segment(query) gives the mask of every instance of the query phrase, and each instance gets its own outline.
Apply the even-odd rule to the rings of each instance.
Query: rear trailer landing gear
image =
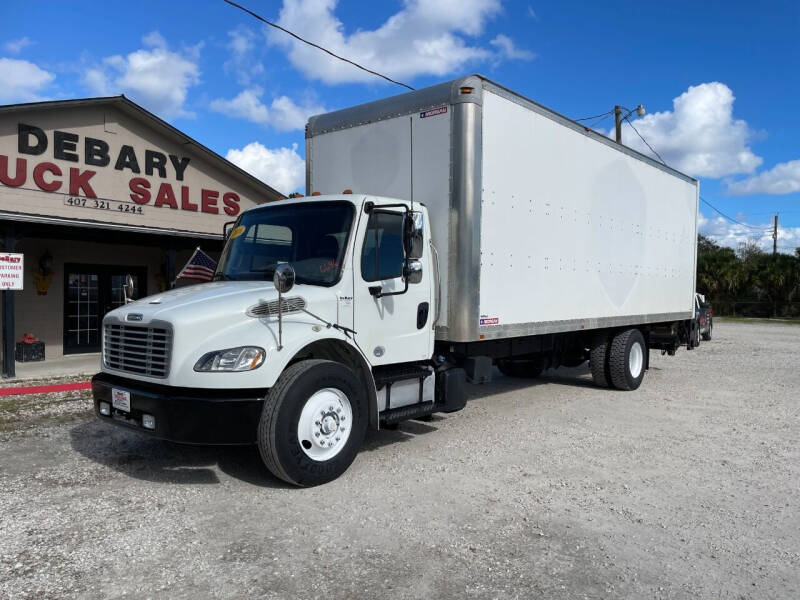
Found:
[[[353,461],[363,442],[368,424],[368,409],[365,394],[357,378],[345,365],[325,360],[304,360],[287,368],[266,397],[258,429],[258,445],[260,454],[266,466],[276,477],[297,486],[313,486],[328,482],[343,474]]]
[[[645,374],[647,347],[642,333],[637,329],[628,329],[617,334],[613,337],[609,351],[608,364],[612,383],[615,388],[626,391],[638,389]]]

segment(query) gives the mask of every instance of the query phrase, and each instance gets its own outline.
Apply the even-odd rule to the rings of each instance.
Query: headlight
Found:
[[[217,372],[221,371],[230,372],[234,372],[249,371],[257,368],[264,362],[265,352],[262,348],[258,347],[247,346],[221,350],[205,354],[194,366],[194,370],[200,372]]]

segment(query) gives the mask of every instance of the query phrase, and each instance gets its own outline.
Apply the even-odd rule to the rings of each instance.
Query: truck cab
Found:
[[[346,194],[287,200],[258,206],[244,212],[226,232],[227,240],[212,282],[172,290],[129,303],[104,318],[101,373],[92,380],[97,415],[105,421],[169,440],[193,443],[257,443],[266,465],[280,478],[299,485],[314,485],[336,477],[352,463],[368,427],[378,428],[404,419],[460,409],[464,404],[463,371],[433,362],[437,272],[424,205],[389,198]]]
[[[695,317],[697,324],[698,333],[704,341],[710,341],[712,337],[713,327],[713,312],[712,307],[703,294],[695,293]]]

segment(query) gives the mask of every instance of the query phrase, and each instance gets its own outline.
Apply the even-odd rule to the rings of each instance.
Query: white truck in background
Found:
[[[341,475],[355,458],[367,430],[465,407],[465,381],[488,382],[495,364],[508,376],[536,377],[546,368],[589,362],[595,383],[625,391],[638,388],[648,367],[651,348],[673,355],[679,346],[696,347],[698,334],[694,310],[698,182],[476,75],[398,96],[311,118],[307,128],[307,196],[258,206],[244,212],[226,231],[227,241],[213,282],[157,294],[112,311],[104,320],[102,371],[93,380],[96,413],[103,420],[162,438],[191,443],[257,443],[265,464],[277,477],[297,485],[317,485]]]

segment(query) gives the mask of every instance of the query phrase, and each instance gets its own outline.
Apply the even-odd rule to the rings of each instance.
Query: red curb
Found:
[[[91,389],[92,384],[89,380],[84,382],[46,385],[42,386],[12,387],[0,388],[0,396],[6,396],[36,394],[69,391]]]

